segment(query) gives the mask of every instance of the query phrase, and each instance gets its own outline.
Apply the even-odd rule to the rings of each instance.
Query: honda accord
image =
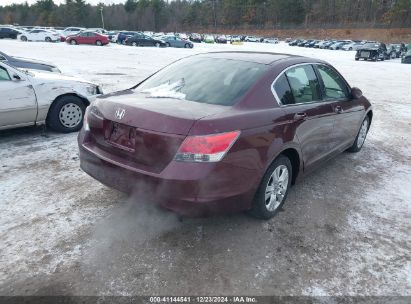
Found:
[[[282,207],[292,184],[325,161],[343,151],[358,152],[362,148],[373,117],[371,104],[358,88],[352,88],[335,68],[321,60],[283,54],[244,52],[221,52],[196,55],[177,61],[151,76],[131,89],[101,96],[87,108],[83,127],[78,138],[81,166],[84,171],[104,184],[125,192],[151,193],[163,207],[184,215],[201,215],[219,212],[236,212],[247,209],[256,217],[266,219],[273,217]]]

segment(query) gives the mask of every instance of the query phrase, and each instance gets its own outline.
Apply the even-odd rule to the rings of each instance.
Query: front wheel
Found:
[[[21,36],[21,40],[25,42],[28,40],[26,36]]]
[[[68,133],[78,131],[81,129],[83,123],[83,119],[86,107],[83,101],[79,98],[75,96],[64,96],[59,98],[54,102],[50,108],[47,118],[47,123],[50,128],[58,132]]]
[[[46,37],[45,40],[47,42],[51,42],[51,38],[50,37]]]
[[[160,43],[156,42],[158,43],[155,43],[155,47],[159,48],[160,47]]]
[[[72,39],[70,42],[71,45],[76,45],[77,44],[76,40]]]
[[[276,215],[276,213],[280,210],[286,199],[291,184],[292,176],[292,166],[290,160],[285,156],[281,155],[274,160],[274,161],[267,170],[262,180],[256,193],[250,213],[255,217],[262,219],[269,219]]]
[[[364,144],[366,137],[367,136],[370,124],[370,120],[368,116],[366,116],[366,117],[362,123],[359,131],[355,140],[353,144],[347,151],[354,153],[359,152],[362,148]]]
[[[168,41],[166,44],[167,47],[171,47],[170,43]]]

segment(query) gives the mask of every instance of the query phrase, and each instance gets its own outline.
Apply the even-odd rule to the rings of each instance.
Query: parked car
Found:
[[[215,43],[215,41],[214,36],[210,35],[206,35],[203,40],[205,43],[211,43],[211,44]]]
[[[387,48],[388,56],[392,59],[400,58],[405,54],[406,50],[405,44],[401,43],[402,44],[393,44],[387,45]]]
[[[295,46],[299,44],[302,40],[303,39],[297,39],[293,40],[289,42],[289,46]]]
[[[361,59],[366,60],[370,60],[375,61],[379,60],[383,61],[388,58],[388,55],[386,45],[383,43],[367,43],[358,49],[355,56],[355,60],[357,60],[357,61]]]
[[[83,31],[79,33],[78,34],[69,36],[66,38],[66,42],[72,45],[85,44],[89,44],[93,45],[102,46],[109,44],[109,40],[107,36],[94,32]]]
[[[28,32],[22,32],[22,33],[18,35],[18,39],[22,40],[23,41],[36,41],[55,42],[60,41],[62,35],[58,33],[53,31],[40,29],[34,29]]]
[[[135,185],[143,185],[145,194],[157,198],[160,205],[179,213],[192,215],[249,210],[257,217],[265,219],[273,217],[284,203],[291,185],[314,168],[323,167],[325,161],[343,151],[359,152],[362,148],[373,117],[371,104],[358,88],[351,88],[343,77],[329,64],[320,60],[281,54],[246,52],[221,52],[195,55],[178,61],[153,75],[131,89],[102,96],[87,109],[84,126],[78,137],[81,169],[106,185],[128,193],[135,191]]]
[[[17,39],[17,36],[22,32],[14,28],[10,27],[0,27],[0,39],[8,38],[11,39]]]
[[[78,34],[80,32],[84,30],[85,30],[85,28],[79,27],[68,27],[61,31],[60,30],[60,34],[65,37]]]
[[[193,48],[194,46],[192,42],[188,40],[184,40],[179,38],[180,37],[172,36],[163,36],[160,40],[165,42],[167,47],[184,48]]]
[[[260,42],[260,39],[254,36],[246,36],[245,39],[246,42]]]
[[[342,49],[344,45],[352,43],[352,41],[337,41],[337,42],[329,46],[329,49],[334,50],[340,50]]]
[[[310,41],[308,40],[299,40],[301,41],[296,44],[298,47],[302,47],[305,46],[306,43]]]
[[[264,39],[263,40],[264,43],[278,44],[279,42],[278,38],[266,38]]]
[[[139,33],[130,38],[126,38],[125,43],[126,45],[137,46],[149,46],[162,47],[166,47],[167,45],[165,41],[161,39],[152,38],[152,37]]]
[[[217,36],[217,38],[215,40],[216,43],[225,44],[227,44],[227,37],[224,35],[219,35],[221,36]]]
[[[110,31],[106,33],[107,37],[109,38],[110,42],[115,43],[117,42],[117,36],[118,32],[116,31]]]
[[[336,40],[331,40],[327,41],[325,44],[324,42],[323,49],[330,49],[330,46],[337,42]]]
[[[2,62],[6,63],[11,66],[17,68],[26,69],[33,70],[31,69],[38,70],[39,70],[51,72],[61,73],[60,71],[55,65],[41,61],[30,59],[22,58],[11,56],[8,55],[3,52],[0,52],[0,62]]]
[[[8,129],[17,127],[46,124],[52,129],[59,132],[68,132],[77,131],[81,128],[85,110],[90,103],[97,95],[101,94],[100,88],[95,84],[77,78],[55,73],[35,71],[26,72],[4,63],[0,63],[0,129]]]
[[[408,44],[406,47],[406,52],[403,56],[401,60],[401,62],[407,64],[411,64],[411,44]]]
[[[120,31],[119,33],[118,31],[117,37],[115,39],[118,44],[125,44],[125,40],[128,38],[132,37],[140,32],[126,31]]]
[[[311,42],[307,43],[306,43],[305,47],[314,48],[315,44],[316,44],[320,41],[318,40],[312,40]]]
[[[230,44],[238,45],[243,44],[242,39],[241,41],[241,36],[240,36],[234,35],[236,36],[232,36],[230,42]]]
[[[189,40],[193,42],[201,43],[202,41],[202,36],[199,34],[194,33],[190,35]]]
[[[353,41],[353,42],[345,44],[341,47],[342,50],[349,51],[354,51],[358,50],[358,48],[362,47],[365,43],[366,42],[357,41]]]

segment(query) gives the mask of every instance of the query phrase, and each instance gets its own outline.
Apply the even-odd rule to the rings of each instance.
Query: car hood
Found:
[[[81,82],[83,83],[97,85],[95,84],[78,77],[69,76],[67,75],[50,72],[38,71],[31,70],[30,73],[32,77],[37,80],[64,81],[70,81]]]

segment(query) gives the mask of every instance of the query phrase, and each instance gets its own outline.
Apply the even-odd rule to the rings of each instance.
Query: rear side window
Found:
[[[348,98],[348,89],[344,81],[341,77],[335,70],[330,67],[323,65],[318,65],[317,68],[321,78],[324,85],[324,99],[344,99]]]
[[[223,105],[233,105],[253,86],[268,69],[267,65],[251,62],[218,58],[194,57],[179,61],[162,70],[148,79],[137,88],[141,93],[144,93],[153,98],[175,98],[188,100],[203,103]]]
[[[286,77],[283,73],[276,81],[273,88],[275,91],[282,105],[295,104],[294,99],[290,86]]]
[[[294,68],[287,70],[285,74],[288,80],[288,82],[291,88],[292,94],[294,98],[295,103],[306,103],[321,100],[319,87],[319,83],[313,68],[311,65],[305,65],[303,66],[298,66]]]

